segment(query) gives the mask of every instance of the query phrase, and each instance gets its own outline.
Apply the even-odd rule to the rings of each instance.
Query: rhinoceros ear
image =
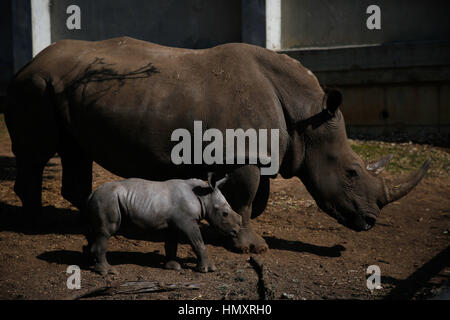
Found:
[[[220,188],[228,181],[230,177],[229,174],[226,174],[225,177],[220,180],[216,182],[216,186],[214,187],[219,188]]]
[[[225,177],[219,180],[217,180],[217,176],[215,173],[211,172],[209,172],[208,175],[208,182],[209,186],[213,189],[219,188],[228,181],[230,175],[226,174]]]
[[[216,182],[215,175],[213,172],[208,172],[208,184],[213,190]]]
[[[334,115],[337,110],[341,105],[343,100],[341,92],[337,90],[333,89],[326,92],[326,109],[330,115]]]

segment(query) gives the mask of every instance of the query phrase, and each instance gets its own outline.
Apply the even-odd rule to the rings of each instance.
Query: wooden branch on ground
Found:
[[[259,279],[258,282],[258,293],[261,300],[271,300],[275,298],[275,294],[272,288],[268,279],[268,270],[265,266],[260,260],[260,259],[254,256],[252,256],[249,260],[250,264],[252,265],[255,270],[257,274]]]
[[[85,293],[71,298],[75,300],[86,298],[102,296],[110,296],[120,294],[138,294],[154,292],[164,292],[178,290],[196,290],[200,289],[200,285],[195,283],[186,283],[164,284],[157,281],[132,281],[124,283],[99,287],[92,289]]]

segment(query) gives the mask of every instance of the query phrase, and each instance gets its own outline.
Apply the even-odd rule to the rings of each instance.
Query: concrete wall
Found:
[[[50,9],[50,0],[30,0],[31,8],[32,34],[32,47],[33,57],[37,55],[41,51],[51,44],[51,32]]]
[[[449,105],[450,91],[450,83],[434,84],[405,84],[380,86],[376,85],[363,87],[353,86],[345,86],[341,88],[345,98],[343,110],[349,132],[353,134],[370,134],[374,135],[381,134],[388,135],[398,133],[418,134],[429,133],[438,133],[446,135],[450,133],[450,109]]]
[[[241,30],[241,0],[186,0],[182,1],[170,0],[118,0],[114,1],[106,0],[58,0],[52,2],[50,9],[51,23],[51,38],[52,42],[62,39],[98,40],[121,36],[128,36],[165,45],[192,48],[204,48],[228,42],[240,42],[242,37]],[[78,5],[81,10],[81,30],[68,30],[66,26],[67,15],[66,10],[69,5]]]
[[[285,53],[297,59],[314,72],[322,85],[342,89],[344,96],[343,111],[349,133],[380,134],[406,133],[411,134],[438,133],[450,135],[450,20],[447,15],[450,10],[450,1],[439,1],[399,0],[395,1],[383,0],[376,1],[356,0],[341,1],[325,0],[310,1],[302,0],[281,0],[281,26],[280,45]],[[366,26],[367,17],[366,8],[372,4],[378,4],[381,9],[381,30],[369,30]]]
[[[282,49],[309,47],[323,47],[365,44],[375,44],[393,42],[444,40],[449,38],[450,30],[450,20],[448,16],[450,9],[450,2],[446,0],[435,0],[431,1],[417,0],[334,0],[281,0],[281,45]],[[366,26],[366,21],[369,16],[365,10],[372,4],[378,5],[381,10],[381,30],[369,30]]]

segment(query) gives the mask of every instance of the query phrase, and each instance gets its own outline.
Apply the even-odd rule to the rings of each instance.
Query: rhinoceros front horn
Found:
[[[407,194],[419,183],[426,173],[430,165],[430,161],[428,159],[421,168],[407,176],[399,179],[387,185],[383,178],[384,196],[381,202],[381,205],[384,206],[391,202],[395,201],[401,198]]]

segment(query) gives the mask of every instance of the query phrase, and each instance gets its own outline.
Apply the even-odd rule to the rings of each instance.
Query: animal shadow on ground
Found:
[[[112,266],[121,265],[136,265],[144,267],[159,268],[164,268],[165,258],[164,253],[159,253],[159,251],[147,252],[109,251],[106,253],[108,261]],[[93,269],[93,265],[89,263],[81,251],[63,250],[56,250],[43,253],[37,256],[37,258],[51,263],[55,263],[65,265],[77,265],[84,270],[89,270]],[[177,258],[178,262],[182,265],[183,268],[193,268],[196,261],[195,257],[190,257],[186,258]]]
[[[385,283],[394,285],[396,287],[390,291],[389,294],[384,297],[387,300],[396,300],[400,299],[405,300],[409,300],[413,298],[420,298],[418,299],[428,298],[433,295],[432,293],[436,286],[436,281],[433,281],[433,279],[437,280],[442,285],[446,286],[448,291],[450,280],[450,276],[444,270],[450,267],[450,246],[443,250],[427,262],[408,277],[403,280],[396,279],[392,277],[381,276],[381,284]]]
[[[324,257],[341,257],[341,252],[346,250],[344,246],[340,245],[336,245],[329,247],[323,246],[319,246],[298,241],[290,241],[273,237],[264,237],[270,249],[283,250],[298,252],[305,252]]]
[[[340,245],[335,245],[330,247],[320,246],[299,241],[290,241],[273,237],[264,237],[270,249],[291,251],[296,252],[305,252],[324,257],[341,257],[341,252],[346,250],[344,246]],[[230,251],[237,253],[232,244],[231,238],[223,235],[216,229],[206,224],[201,224],[201,231],[206,243],[211,245],[224,247]]]
[[[0,202],[0,231],[9,231],[22,233],[28,235],[59,234],[81,234],[82,230],[80,216],[78,211],[69,209],[56,208],[53,206],[49,206],[43,207],[41,212],[31,216],[25,215],[21,207],[15,206]]]
[[[16,161],[15,157],[1,156],[0,157],[0,180],[5,181],[11,181],[15,180],[16,172]]]
[[[165,253],[158,250],[151,252],[117,251],[111,249],[106,252],[108,261],[112,265],[137,265],[145,267],[160,268],[164,268],[165,258]],[[86,244],[86,241],[80,244],[80,251],[62,250],[48,251],[36,257],[51,263],[56,263],[65,265],[69,265],[73,264],[78,265],[85,270],[90,270],[93,266],[82,253],[82,246]],[[126,224],[117,234],[125,237],[124,241],[129,241],[129,247],[140,246],[135,242],[129,240],[135,240],[148,241],[152,243],[160,242],[164,242],[166,235],[165,230],[158,231],[154,230],[149,231],[137,228]],[[184,269],[188,268],[193,269],[196,262],[196,258],[192,257],[177,259]],[[179,244],[187,244],[187,239],[182,235],[179,240]]]

